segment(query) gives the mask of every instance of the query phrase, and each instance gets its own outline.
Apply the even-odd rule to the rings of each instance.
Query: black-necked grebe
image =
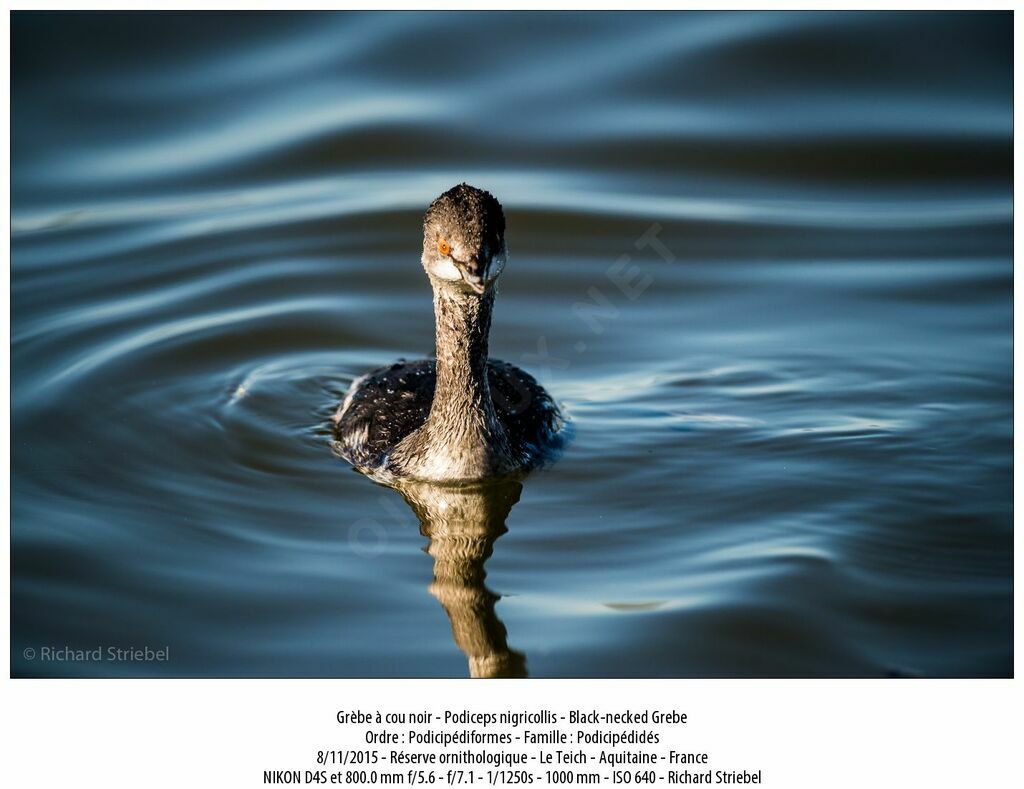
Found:
[[[334,418],[335,450],[359,469],[373,475],[444,482],[481,479],[526,470],[540,463],[557,445],[563,421],[555,402],[533,377],[511,364],[488,358],[488,339],[496,282],[506,263],[505,219],[500,203],[489,193],[463,183],[445,192],[430,205],[424,217],[422,264],[434,290],[436,360],[402,361],[355,379]]]

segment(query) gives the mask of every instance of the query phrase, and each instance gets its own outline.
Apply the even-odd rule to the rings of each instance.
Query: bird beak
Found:
[[[481,295],[485,291],[486,285],[481,277],[471,274],[463,268],[461,272],[463,280],[476,294]]]
[[[475,293],[479,295],[483,294],[486,288],[486,282],[477,272],[481,270],[476,258],[467,263],[459,263],[458,268],[463,280]]]

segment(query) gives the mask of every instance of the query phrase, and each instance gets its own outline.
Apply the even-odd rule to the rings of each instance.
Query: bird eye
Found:
[[[449,255],[451,251],[451,246],[445,239],[441,238],[437,242],[437,248],[440,253],[445,256]]]

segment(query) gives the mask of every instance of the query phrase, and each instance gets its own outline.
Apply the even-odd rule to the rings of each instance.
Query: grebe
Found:
[[[334,418],[335,451],[363,472],[384,479],[403,478],[440,482],[471,481],[523,471],[538,465],[558,446],[563,419],[554,401],[533,377],[512,364],[488,358],[488,337],[497,280],[506,263],[505,219],[500,202],[489,193],[464,183],[445,192],[431,204],[424,215],[422,263],[434,291],[436,360],[400,361],[354,380]]]

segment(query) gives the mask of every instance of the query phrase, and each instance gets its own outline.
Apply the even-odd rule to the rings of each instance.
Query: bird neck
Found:
[[[480,297],[445,284],[435,284],[434,295],[436,358],[436,384],[429,422],[442,423],[447,427],[489,427],[497,424],[487,377],[488,340],[494,297],[493,289]]]
[[[487,374],[488,334],[493,303],[493,292],[478,296],[465,293],[454,287],[435,282],[436,356],[436,375],[434,395],[426,422],[399,445],[391,459],[412,478],[450,481],[474,479],[503,474],[514,468],[516,459],[507,434],[498,418],[492,401]]]

